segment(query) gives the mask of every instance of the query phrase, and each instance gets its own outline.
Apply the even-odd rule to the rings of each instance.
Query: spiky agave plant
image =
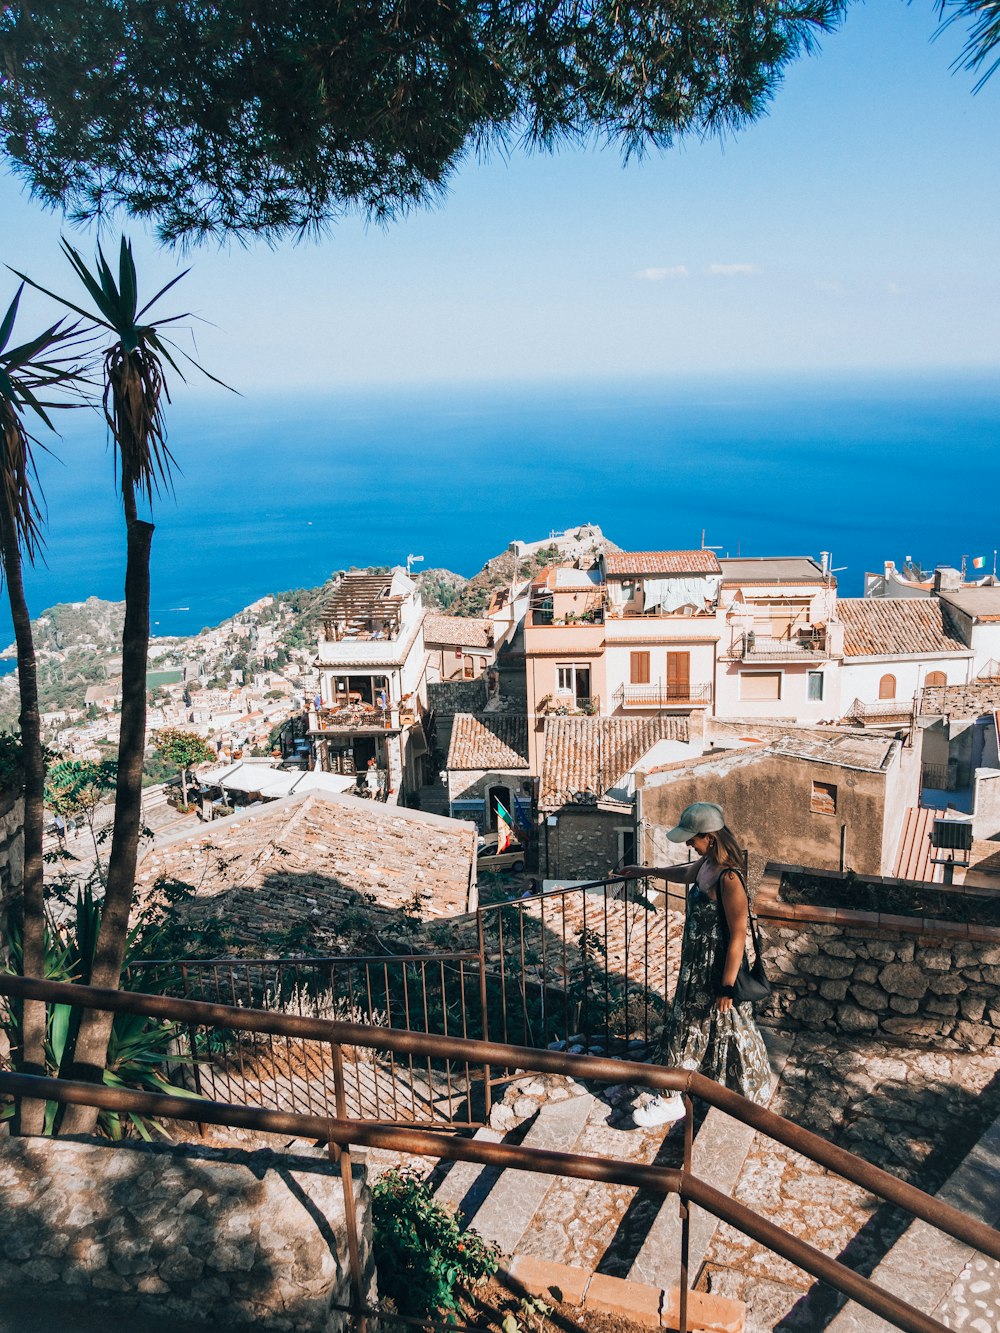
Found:
[[[80,326],[59,321],[25,343],[11,345],[24,283],[23,279],[0,324],[0,553],[16,642],[24,800],[24,861],[22,902],[15,908],[23,938],[23,974],[41,977],[44,964],[44,866],[42,852],[44,809],[44,769],[35,654],[30,617],[23,585],[23,561],[33,564],[42,546],[42,506],[32,448],[45,448],[28,429],[27,418],[36,417],[48,430],[55,431],[48,410],[79,403],[73,395],[86,381],[73,351]],[[45,1006],[40,1002],[24,1002],[20,1057],[25,1072],[44,1073]],[[40,1132],[42,1103],[22,1103],[20,1127],[26,1133]],[[69,390],[70,396],[53,399],[48,396],[52,390]]]
[[[91,309],[42,289],[111,337],[103,356],[104,381],[103,408],[113,441],[126,525],[125,620],[122,643],[122,698],[114,824],[100,934],[93,963],[93,985],[117,988],[124,956],[141,828],[141,786],[146,723],[146,677],[149,635],[150,559],[153,525],[139,518],[137,499],[142,496],[151,505],[155,494],[170,486],[174,461],[167,444],[164,405],[170,401],[165,367],[184,377],[174,353],[206,374],[198,364],[168,341],[163,330],[191,317],[189,313],[153,318],[149,312],[188,271],[178,274],[140,308],[136,270],[130,243],[122,237],[116,277],[99,246],[93,272],[70,244],[63,240],[62,249],[93,303]],[[93,1010],[84,1015],[77,1038],[75,1073],[78,1078],[101,1081],[113,1015]],[[92,1108],[70,1107],[63,1126],[66,1133],[89,1132],[97,1115]]]

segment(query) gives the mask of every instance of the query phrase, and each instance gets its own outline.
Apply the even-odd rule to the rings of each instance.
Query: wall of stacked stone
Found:
[[[27,1291],[52,1302],[107,1306],[109,1327],[134,1327],[144,1314],[226,1328],[263,1327],[300,1333],[339,1333],[348,1317],[330,1306],[351,1300],[341,1171],[323,1155],[295,1155],[164,1145],[107,1146],[93,1141],[10,1138],[0,1143],[0,1295],[24,1299]],[[370,1201],[363,1168],[355,1167],[354,1187],[368,1297],[374,1297]]]
[[[1000,1044],[1000,929],[961,927],[949,929],[945,923],[895,917],[892,922],[865,924],[849,920],[869,914],[806,908],[805,913],[813,920],[770,918],[765,910],[760,913],[769,976],[774,984],[774,996],[760,1016],[763,1023],[851,1034],[880,1034],[911,1044],[930,1044],[946,1049],[976,1049]]]
[[[8,905],[11,899],[20,893],[23,885],[23,798],[7,793],[0,793],[0,934],[6,940],[6,922]]]

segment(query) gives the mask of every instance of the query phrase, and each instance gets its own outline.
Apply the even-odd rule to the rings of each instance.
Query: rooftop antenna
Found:
[[[703,528],[701,534],[701,550],[709,550],[718,551],[723,549],[721,545],[707,546],[705,541],[706,529]]]
[[[407,576],[411,576],[411,566],[415,563],[424,561],[424,555],[419,555],[409,554],[406,559],[406,570]]]

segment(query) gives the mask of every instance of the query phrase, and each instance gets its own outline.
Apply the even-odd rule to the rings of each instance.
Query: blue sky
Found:
[[[932,43],[936,25],[932,0],[875,0],[852,8],[842,31],[823,40],[820,54],[792,65],[766,119],[727,143],[695,143],[624,166],[616,149],[471,160],[457,173],[446,201],[381,230],[349,220],[315,243],[200,250],[182,260],[130,227],[150,291],[185,262],[193,266],[176,299],[211,322],[197,327],[198,355],[244,394],[435,381],[497,381],[833,370],[991,369],[1000,362],[1000,157],[996,146],[1000,76],[974,97],[971,76],[948,69],[962,42],[957,28]],[[73,285],[57,250],[61,221],[29,202],[13,180],[0,180],[5,260],[66,291]],[[92,250],[93,232],[77,232],[75,243]]]

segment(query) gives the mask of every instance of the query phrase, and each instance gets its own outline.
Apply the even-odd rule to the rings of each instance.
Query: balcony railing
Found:
[[[752,630],[739,634],[735,637],[728,654],[731,659],[750,661],[801,661],[822,659],[827,654],[827,637],[824,629],[812,628],[798,631],[787,639],[778,639],[761,635]]]
[[[693,705],[710,705],[712,701],[712,684],[691,684],[684,686],[676,686],[657,684],[628,684],[620,686],[614,697],[616,705],[620,707],[649,709],[654,708],[679,707]]]
[[[365,704],[352,704],[331,709],[325,708],[310,714],[310,729],[314,731],[351,731],[392,729],[392,710]]]

